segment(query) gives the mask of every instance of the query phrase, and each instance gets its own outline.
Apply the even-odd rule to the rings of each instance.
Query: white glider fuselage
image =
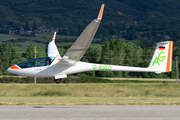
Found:
[[[90,63],[82,62],[80,61],[76,63],[77,64],[73,66],[63,65],[59,65],[58,62],[60,60],[55,59],[53,63],[49,66],[34,67],[21,69],[22,68],[16,69],[14,69],[8,68],[8,71],[12,73],[25,76],[42,77],[52,77],[57,76],[61,78],[67,77],[67,75],[81,72],[92,71],[122,71],[139,72],[155,72],[154,69],[148,68],[135,67],[123,66],[114,65],[102,64]],[[17,64],[16,66],[18,67]]]

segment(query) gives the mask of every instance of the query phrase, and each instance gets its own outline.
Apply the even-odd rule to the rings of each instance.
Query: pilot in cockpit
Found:
[[[51,61],[50,57],[47,57],[45,60],[46,67],[47,65],[48,67],[51,63]]]

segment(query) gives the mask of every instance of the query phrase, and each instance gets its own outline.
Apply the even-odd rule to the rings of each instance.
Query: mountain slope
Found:
[[[79,35],[87,24],[97,17],[101,4],[105,3],[105,7],[103,19],[97,34],[100,37],[106,37],[110,35],[119,35],[119,36],[129,40],[140,39],[147,39],[154,40],[158,41],[157,34],[162,36],[167,35],[176,40],[180,39],[180,29],[179,31],[180,17],[179,11],[180,9],[180,0],[173,1],[167,0],[150,0],[146,1],[142,0],[110,0],[85,0],[60,0],[56,1],[48,0],[20,0],[16,1],[12,0],[0,0],[0,27],[5,28],[10,28],[16,29],[20,26],[22,26],[28,21],[30,26],[32,26],[33,22],[36,22],[37,26],[43,26],[51,28],[56,28],[60,29],[67,30],[67,35]]]

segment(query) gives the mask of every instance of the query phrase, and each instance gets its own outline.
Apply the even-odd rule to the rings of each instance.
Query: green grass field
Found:
[[[15,36],[6,34],[0,34],[0,39],[1,43],[3,41],[5,41],[13,39],[17,39],[19,37]]]
[[[0,84],[0,104],[3,105],[36,105],[40,104],[51,105],[89,105],[107,105],[111,104],[112,105],[180,105],[180,85],[173,83],[82,83],[78,84],[76,83],[72,84],[73,83],[69,84],[14,84]]]
[[[21,51],[23,51],[27,48],[33,43],[36,43],[37,46],[42,48],[45,49],[46,45],[46,43],[48,40],[51,41],[53,36],[53,34],[49,34],[51,33],[47,34],[41,34],[37,35],[34,37],[29,37],[17,35],[1,34],[0,35],[0,41],[2,42],[10,40],[23,39],[27,40],[23,42],[15,42],[19,47],[20,52]],[[77,39],[78,36],[70,36],[56,35],[56,39],[66,39],[64,38],[69,39],[75,39],[73,40]],[[74,43],[72,42],[63,42],[61,43],[57,43],[55,44],[59,47],[58,48],[66,46],[69,44]],[[100,41],[100,39],[96,38],[95,37],[93,41]],[[38,39],[38,43],[37,41]]]
[[[0,39],[1,37],[0,41],[5,41],[13,39],[15,40],[19,38],[22,38],[32,40],[36,40],[45,41],[46,42],[48,40],[52,40],[53,34],[49,34],[51,33],[47,34],[39,34],[34,37],[29,37],[17,35],[2,34],[0,34]],[[78,37],[76,36],[70,36],[56,35],[56,38],[59,39],[59,38],[64,39],[64,38],[69,39],[75,39]]]
[[[23,51],[27,48],[33,43],[35,43],[37,46],[42,48],[45,49],[46,45],[46,43],[48,40],[51,41],[53,36],[53,34],[40,34],[34,37],[29,37],[16,35],[0,34],[0,39],[1,37],[0,41],[2,42],[10,40],[14,39],[12,40],[20,39],[24,39],[27,41],[21,42],[14,42],[19,46],[19,50],[22,51]],[[62,38],[61,39],[67,38],[65,39],[75,39],[78,37],[74,36],[67,36],[58,35],[57,34],[56,39]],[[57,43],[58,48],[59,47],[63,47],[66,46],[72,42],[64,42],[62,43]],[[35,42],[38,40],[40,42]]]

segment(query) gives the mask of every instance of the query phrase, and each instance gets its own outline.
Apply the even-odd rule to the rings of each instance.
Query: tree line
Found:
[[[119,39],[114,39],[110,41],[105,41],[103,44],[99,45],[91,45],[84,55],[81,61],[93,63],[108,64],[118,65],[125,66],[146,67],[148,67],[156,46],[146,49],[144,49],[131,42],[125,42],[125,40],[121,38],[117,38]],[[34,57],[34,52],[35,46],[37,52],[36,56],[38,57],[42,57],[46,56],[46,50],[45,50],[40,47],[36,46],[35,42],[28,48],[23,52],[19,52],[19,49],[17,45],[10,42],[2,42],[4,43],[0,43],[0,75],[7,75],[11,74],[7,72],[7,68],[15,64],[29,59],[33,59]],[[120,77],[151,78],[174,78],[176,77],[175,66],[175,62],[173,59],[173,67],[172,72],[168,73],[164,73],[159,75],[154,74],[156,73],[138,72],[125,72],[121,71],[117,72],[107,71],[91,71],[82,73],[78,73],[74,75],[87,76],[109,77]],[[63,56],[67,50],[72,44],[68,45],[59,49],[61,56]],[[180,48],[178,47],[174,47],[174,56],[180,56]]]

